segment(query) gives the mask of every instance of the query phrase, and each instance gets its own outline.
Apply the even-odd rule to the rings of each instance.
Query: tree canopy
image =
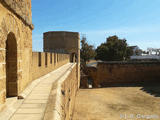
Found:
[[[86,65],[86,62],[95,57],[95,53],[94,46],[88,44],[86,40],[86,37],[83,36],[81,42],[81,47],[80,51],[81,57],[81,62],[85,63]]]
[[[104,61],[121,61],[129,59],[132,54],[133,54],[133,50],[132,49],[128,47],[128,45],[126,41],[126,39],[120,39],[115,35],[116,36],[112,36],[108,37],[106,43],[102,43],[101,45],[97,47],[96,52],[97,56],[96,54],[96,59],[98,59]]]

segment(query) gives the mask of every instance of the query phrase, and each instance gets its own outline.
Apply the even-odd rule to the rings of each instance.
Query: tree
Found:
[[[132,54],[133,54],[133,50],[132,49],[128,47],[126,40],[127,39],[120,39],[115,35],[116,36],[111,36],[107,38],[107,42],[106,43],[102,43],[101,45],[97,47],[96,52],[97,54],[96,59],[102,60],[105,61],[120,61],[129,59]]]
[[[88,44],[86,40],[86,38],[87,37],[83,36],[81,42],[81,47],[80,51],[81,57],[81,63],[85,64],[86,66],[86,62],[90,60],[90,59],[95,57],[95,51],[93,46]]]
[[[135,52],[136,55],[138,56],[142,55],[142,50],[141,49],[137,49]]]

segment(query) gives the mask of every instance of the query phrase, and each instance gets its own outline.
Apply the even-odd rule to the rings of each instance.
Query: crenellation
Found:
[[[24,98],[20,96],[25,90],[34,80],[39,78],[67,64],[70,65],[72,64],[68,62],[70,62],[72,58],[73,65],[75,62],[75,54],[80,57],[79,46],[79,33],[75,32],[56,32],[55,38],[56,36],[57,41],[56,41],[59,45],[54,46],[54,44],[49,44],[49,48],[44,49],[44,52],[32,52],[32,33],[33,27],[32,23],[31,0],[0,0],[0,59],[0,112],[5,105],[5,101],[10,97]],[[60,87],[63,83],[63,88],[66,92],[66,96],[60,96],[58,97],[63,98],[61,102],[64,102],[63,111],[59,111],[61,115],[61,117],[65,118],[65,113],[67,116],[67,118],[71,118],[70,113],[72,114],[73,110],[74,99],[76,92],[78,88],[78,81],[77,70],[79,66],[74,65],[73,71],[71,75],[64,81],[59,85]],[[77,61],[81,60],[78,56]],[[44,39],[46,35],[44,32]],[[73,93],[68,91],[74,91]],[[48,35],[51,37],[53,35]],[[57,98],[55,101],[57,102]],[[71,71],[73,70],[68,70]]]

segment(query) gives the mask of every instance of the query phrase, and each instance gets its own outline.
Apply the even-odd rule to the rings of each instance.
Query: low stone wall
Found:
[[[147,83],[151,83],[160,82],[160,62],[100,62],[102,63],[98,63],[97,70],[97,76],[95,80],[94,81],[94,85],[95,83],[97,87],[99,84],[103,86],[104,85],[109,85],[128,83],[136,83],[140,84]]]
[[[57,82],[53,84],[52,90],[50,94],[50,96],[48,102],[47,108],[44,116],[44,120],[68,120],[72,119],[74,107],[76,93],[78,89],[78,79],[76,74],[77,70],[76,67],[78,66],[75,64],[57,81]]]
[[[32,52],[32,70],[31,68],[32,76],[32,80],[34,80],[50,72],[59,67],[60,67],[65,64],[69,62],[70,61],[70,57],[69,54],[56,53],[42,52]]]

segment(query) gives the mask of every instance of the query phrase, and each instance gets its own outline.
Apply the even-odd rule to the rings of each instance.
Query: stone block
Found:
[[[0,90],[2,90],[6,88],[6,78],[0,78]]]
[[[7,65],[3,64],[0,64],[0,78],[3,77],[7,76],[6,75],[5,70],[6,72],[6,67],[5,66]]]
[[[4,63],[5,61],[5,50],[0,50],[0,63]],[[1,48],[0,47],[0,49],[1,49]],[[3,48],[2,47],[2,49],[3,49]]]
[[[6,93],[4,89],[0,91],[0,104],[4,104],[5,102],[6,97]]]

